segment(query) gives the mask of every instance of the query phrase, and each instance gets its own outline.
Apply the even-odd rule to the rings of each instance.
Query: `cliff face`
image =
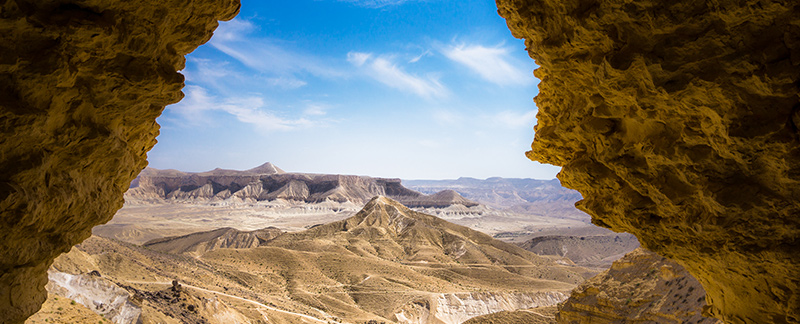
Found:
[[[534,74],[542,80],[536,101],[539,109],[535,140],[528,155],[533,160],[563,166],[559,178],[565,186],[580,191],[584,198],[576,206],[592,215],[595,224],[635,234],[644,247],[682,263],[704,286],[709,298],[706,313],[729,322],[800,323],[800,257],[799,248],[800,148],[798,129],[800,125],[800,6],[791,1],[720,1],[497,0],[500,15],[505,17],[514,36],[525,39],[530,54],[540,67]]]
[[[238,12],[239,3],[235,0],[167,1],[30,1],[11,0],[0,3],[0,142],[2,149],[0,156],[0,233],[0,312],[3,323],[18,323],[37,310],[46,297],[47,268],[55,257],[89,236],[91,227],[109,220],[123,204],[122,195],[130,182],[146,164],[146,152],[154,145],[158,129],[155,119],[167,104],[177,102],[182,96],[183,77],[177,71],[184,67],[184,55],[209,39],[219,20],[230,19]]]
[[[699,283],[681,266],[652,252],[639,248],[614,263],[610,269],[588,280],[575,289],[568,300],[559,306],[559,311],[556,316],[559,323],[579,324],[584,323],[702,323],[707,324],[718,323],[716,319],[706,318],[701,315],[705,300],[705,293]]]
[[[174,170],[160,170],[148,168],[139,175],[129,191],[125,195],[131,203],[162,203],[166,201],[198,202],[205,201],[218,201],[231,199],[235,201],[270,201],[279,199],[312,203],[329,201],[341,203],[350,202],[361,206],[374,197],[381,195],[391,197],[410,207],[442,208],[454,205],[470,207],[479,205],[463,197],[453,190],[445,190],[428,196],[403,186],[400,179],[375,178],[366,176],[286,173],[268,163],[260,167],[245,171],[225,170],[220,169],[199,173],[187,173]],[[264,168],[267,164],[272,168]]]

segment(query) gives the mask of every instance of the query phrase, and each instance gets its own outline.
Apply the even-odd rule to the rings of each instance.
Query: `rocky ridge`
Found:
[[[142,244],[143,247],[167,253],[177,254],[188,253],[199,254],[223,248],[238,249],[258,247],[264,243],[284,233],[282,231],[273,227],[263,229],[254,231],[241,231],[231,228],[223,228],[211,231],[195,233],[177,237],[170,237],[152,240]]]
[[[499,12],[515,37],[524,38],[528,52],[539,67],[534,73],[541,81],[536,99],[538,110],[535,139],[528,157],[534,160],[564,167],[558,176],[564,186],[577,190],[585,197],[577,206],[592,216],[594,224],[637,235],[643,246],[686,267],[703,284],[709,299],[705,313],[730,323],[800,323],[800,255],[797,251],[800,240],[800,140],[797,133],[800,122],[800,6],[790,1],[621,1],[497,0]]]
[[[358,255],[405,262],[426,263],[501,264],[521,266],[508,270],[518,273],[535,274],[551,280],[578,283],[583,280],[581,275],[567,271],[541,272],[544,268],[535,267],[553,263],[549,259],[540,257],[517,246],[497,240],[488,235],[469,228],[451,223],[437,217],[417,212],[387,197],[379,196],[368,202],[360,212],[347,219],[317,226],[302,232],[284,234],[268,242],[267,245],[283,247],[300,250],[330,250],[346,249]]]
[[[216,169],[211,171],[199,173],[189,173],[173,170],[161,170],[149,168],[141,173],[126,194],[126,200],[130,203],[197,202],[209,201],[227,203],[269,201],[279,200],[312,203],[332,202],[362,205],[376,195],[384,195],[400,201],[409,206],[425,208],[442,208],[454,205],[469,207],[478,206],[478,203],[466,199],[453,190],[446,190],[430,195],[426,195],[404,187],[399,179],[374,178],[365,176],[286,173],[269,163],[253,169],[242,171]]]

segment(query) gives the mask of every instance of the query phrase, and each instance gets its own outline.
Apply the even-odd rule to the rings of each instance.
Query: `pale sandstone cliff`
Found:
[[[584,198],[577,206],[593,216],[593,223],[637,235],[643,246],[682,264],[704,285],[710,306],[706,313],[733,323],[757,322],[800,323],[800,202],[800,143],[798,129],[800,122],[800,5],[795,1],[719,0],[715,1],[529,0],[497,0],[500,15],[505,17],[514,36],[525,39],[529,53],[540,67],[534,74],[542,80],[536,101],[539,109],[535,140],[527,156],[537,161],[563,166],[559,178],[565,186],[580,191]]]
[[[219,20],[231,19],[239,10],[238,0],[156,1],[43,1],[8,0],[0,2],[0,139],[0,234],[0,323],[18,323],[37,310],[46,297],[47,269],[54,257],[90,236],[92,226],[108,221],[123,204],[122,195],[130,182],[146,164],[146,153],[155,143],[158,127],[155,120],[166,105],[176,102],[182,97],[183,78],[177,71],[183,68],[185,55],[210,38]]]

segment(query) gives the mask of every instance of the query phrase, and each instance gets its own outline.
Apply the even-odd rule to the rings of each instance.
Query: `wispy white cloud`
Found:
[[[222,98],[209,94],[207,90],[199,86],[189,85],[184,90],[186,97],[180,103],[167,107],[181,119],[179,122],[184,122],[190,126],[213,124],[213,119],[207,112],[217,111],[226,113],[233,116],[240,122],[253,125],[260,131],[285,131],[314,126],[317,122],[304,117],[302,118],[292,119],[280,117],[268,110],[262,97],[253,96]]]
[[[246,84],[257,84],[277,88],[283,90],[291,90],[300,88],[306,86],[308,83],[291,75],[268,76],[253,74],[252,72],[244,71],[233,66],[227,61],[214,61],[206,59],[199,59],[190,57],[188,60],[187,68],[182,71],[186,78],[188,84],[200,85],[208,89],[212,89],[221,92],[229,92],[238,93],[242,91],[237,85]]]
[[[429,51],[431,50],[425,50],[424,52],[419,55],[414,57],[410,60],[409,59],[409,63],[415,63],[419,61],[426,56],[432,55],[433,54]]]
[[[532,128],[536,119],[537,110],[532,110],[526,112],[504,111],[499,112],[492,116],[492,120],[504,127],[513,128],[530,127]]]
[[[287,90],[295,89],[303,87],[307,85],[307,82],[296,78],[284,76],[269,78],[266,80],[269,85]]]
[[[213,47],[219,50],[250,68],[263,73],[268,73],[283,76],[299,73],[307,73],[319,77],[343,77],[343,72],[331,66],[329,62],[319,57],[296,50],[291,49],[288,43],[275,40],[251,36],[257,28],[251,22],[241,19],[235,19],[228,22],[222,22],[209,43]]]
[[[370,8],[379,8],[389,6],[393,6],[402,4],[408,2],[412,2],[416,0],[338,0],[341,2],[347,2],[358,6]],[[417,0],[415,1],[421,1]]]
[[[305,109],[304,108],[303,114],[309,116],[322,116],[327,115],[327,111],[331,108],[327,105],[320,104],[316,103],[309,103]]]
[[[348,61],[358,67],[370,77],[387,86],[403,91],[412,93],[425,98],[439,98],[448,96],[448,91],[445,86],[441,84],[437,78],[433,76],[421,77],[408,73],[391,60],[392,58],[385,56],[379,56],[375,57],[370,53],[349,52],[348,55]]]
[[[480,45],[469,45],[461,44],[446,46],[440,48],[441,53],[451,60],[463,65],[475,72],[487,81],[500,85],[528,85],[534,82],[532,74],[517,67],[524,65],[510,57],[510,49],[502,46],[488,47]]]
[[[359,67],[363,66],[366,62],[366,61],[372,57],[372,54],[368,53],[353,52],[349,52],[347,56],[347,60],[354,65]]]

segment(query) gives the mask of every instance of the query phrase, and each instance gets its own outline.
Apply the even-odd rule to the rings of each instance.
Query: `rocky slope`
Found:
[[[682,264],[702,283],[709,297],[706,313],[732,323],[800,323],[800,255],[797,251],[800,238],[800,170],[798,126],[800,122],[800,6],[791,1],[621,1],[497,0],[498,9],[515,37],[525,39],[527,49],[539,67],[534,74],[540,79],[536,133],[529,158],[564,167],[558,177],[566,187],[578,190],[584,198],[577,206],[592,215],[594,224],[637,235],[643,246]]]
[[[25,324],[42,324],[46,323],[50,324],[59,323],[82,324],[93,324],[104,323],[106,320],[98,314],[90,310],[85,306],[65,297],[52,294],[48,294],[48,297],[40,310],[25,321]]]
[[[166,105],[180,101],[183,78],[177,71],[184,68],[184,55],[209,40],[219,20],[232,19],[239,10],[238,0],[160,1],[111,1],[89,0],[22,1],[11,0],[0,3],[0,147],[0,232],[5,233],[0,240],[0,312],[3,323],[19,323],[35,312],[46,298],[47,269],[54,258],[88,237],[93,226],[108,221],[123,204],[123,194],[131,180],[146,166],[146,153],[156,142],[159,127],[155,120]]]
[[[527,250],[540,255],[554,255],[568,258],[572,261],[579,265],[587,267],[606,269],[610,267],[612,263],[628,253],[639,247],[639,243],[635,236],[625,233],[617,233],[613,235],[581,236],[544,236],[533,238],[517,245]]]
[[[695,279],[681,266],[652,252],[639,248],[614,263],[610,269],[586,281],[573,291],[569,299],[559,306],[559,311],[556,317],[559,323],[598,323],[718,323],[717,319],[702,317],[702,311],[705,303],[705,293],[699,282]]]
[[[566,282],[579,283],[584,279],[573,272],[560,270],[547,265],[553,265],[552,260],[538,256],[515,245],[497,240],[486,234],[425,214],[413,211],[398,202],[385,197],[379,196],[374,198],[357,214],[344,220],[318,226],[299,233],[286,233],[265,244],[269,246],[285,247],[297,250],[338,250],[345,249],[358,255],[412,263],[477,264],[487,264],[498,263],[515,267],[508,270],[517,273]]]
[[[385,197],[377,197],[361,211],[348,219],[319,226],[300,232],[282,234],[272,239],[264,237],[278,233],[269,230],[259,233],[245,233],[224,229],[160,241],[145,248],[94,236],[57,260],[52,269],[65,277],[87,279],[69,281],[72,291],[94,291],[96,280],[114,284],[102,296],[123,296],[142,311],[139,319],[145,323],[158,322],[170,317],[187,322],[230,323],[233,319],[255,322],[266,319],[270,322],[338,322],[361,323],[371,320],[410,323],[459,323],[470,317],[505,310],[553,305],[566,299],[569,291],[587,276],[586,270],[558,257],[541,257],[513,245],[494,240],[487,235],[419,213]],[[259,247],[252,247],[253,240],[233,240],[240,235],[257,236]],[[178,294],[168,288],[176,278],[183,289]],[[81,289],[77,283],[87,283],[87,287]]]
[[[190,234],[178,237],[170,237],[152,240],[142,244],[143,247],[161,252],[174,254],[191,253],[197,255],[207,252],[223,248],[240,249],[257,247],[270,240],[284,233],[276,228],[272,227],[254,231],[241,231],[231,228],[223,228],[211,231]]]
[[[362,205],[375,195],[385,195],[414,207],[440,208],[456,205],[471,207],[479,205],[450,190],[445,190],[431,195],[427,195],[405,188],[399,179],[386,179],[363,176],[286,173],[269,163],[253,169],[242,171],[216,169],[211,171],[199,173],[189,173],[173,170],[145,169],[132,184],[132,188],[126,194],[126,200],[130,203],[160,203],[172,201],[196,202],[201,201],[251,202],[280,200],[313,203],[318,203],[327,201]]]

